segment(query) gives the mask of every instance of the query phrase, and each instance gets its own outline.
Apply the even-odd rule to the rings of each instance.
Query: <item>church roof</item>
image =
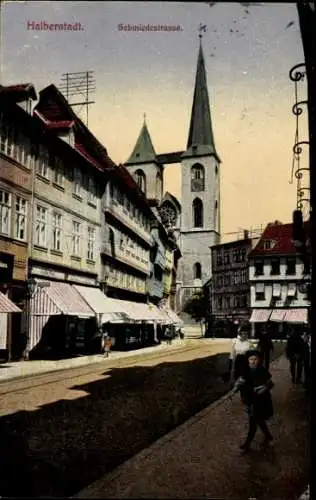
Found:
[[[216,151],[214,137],[212,127],[208,90],[204,56],[201,41],[200,42],[196,74],[194,94],[191,115],[189,134],[187,145],[187,151],[183,153],[182,157],[194,156],[215,155],[219,161]]]
[[[157,159],[155,151],[148,129],[145,120],[137,140],[136,144],[132,153],[125,165],[139,164],[146,163],[157,162]]]
[[[169,201],[171,201],[179,210],[180,212],[181,210],[181,205],[177,198],[169,192],[167,190],[164,195],[162,201],[161,199],[160,207],[164,202]]]

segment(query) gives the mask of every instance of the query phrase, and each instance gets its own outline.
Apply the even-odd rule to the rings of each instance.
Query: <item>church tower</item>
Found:
[[[129,159],[124,165],[133,177],[140,188],[144,193],[152,206],[158,206],[162,199],[163,193],[163,165],[159,164],[155,150],[147,127],[145,114],[144,117],[144,122],[133,151]]]
[[[181,203],[182,207],[180,231],[180,243],[182,258],[180,262],[181,268],[182,294],[182,308],[193,293],[203,285],[211,276],[211,255],[210,246],[220,243],[220,159],[216,151],[211,118],[204,57],[202,45],[202,35],[200,34],[199,49],[189,133],[186,151],[181,154]]]

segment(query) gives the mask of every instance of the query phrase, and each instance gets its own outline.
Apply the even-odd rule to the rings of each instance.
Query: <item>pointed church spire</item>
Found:
[[[156,162],[157,160],[155,150],[147,127],[146,120],[146,115],[144,112],[144,120],[143,125],[132,153],[125,165],[128,165],[142,163]]]
[[[185,156],[195,156],[198,154],[207,155],[212,154],[217,156],[216,151],[212,125],[206,75],[204,55],[202,45],[202,31],[206,32],[206,26],[201,24],[200,23],[199,32],[199,48],[193,101],[189,133],[187,145],[187,151],[185,152]]]

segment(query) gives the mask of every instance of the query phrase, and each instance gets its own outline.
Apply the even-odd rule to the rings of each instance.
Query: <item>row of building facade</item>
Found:
[[[24,311],[37,283],[42,283],[43,290],[50,283],[65,283],[97,288],[110,298],[133,303],[149,303],[174,309],[177,266],[181,254],[172,234],[166,230],[158,215],[154,213],[142,191],[124,166],[114,164],[105,148],[75,114],[63,96],[53,84],[41,91],[36,106],[37,94],[32,84],[0,87],[0,284],[2,292]],[[25,330],[18,315],[12,315],[5,327],[3,314],[0,350],[19,357],[21,328]]]
[[[218,245],[212,247],[212,277],[204,286],[205,293],[209,299],[208,322],[208,335],[225,334],[229,336],[235,335],[239,326],[250,323],[252,336],[258,336],[269,322],[276,337],[286,335],[294,325],[307,325],[310,304],[307,292],[307,285],[311,277],[306,271],[306,267],[293,240],[293,224],[283,224],[277,221],[268,224],[260,237],[250,237],[249,232],[245,230],[244,238],[239,240]]]

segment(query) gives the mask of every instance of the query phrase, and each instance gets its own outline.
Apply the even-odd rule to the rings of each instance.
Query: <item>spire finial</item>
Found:
[[[145,112],[143,113],[144,125],[146,124],[146,113]]]
[[[198,36],[199,36],[200,41],[201,41],[203,34],[202,36],[202,31],[204,34],[207,30],[207,25],[200,23],[198,30],[199,34]]]

